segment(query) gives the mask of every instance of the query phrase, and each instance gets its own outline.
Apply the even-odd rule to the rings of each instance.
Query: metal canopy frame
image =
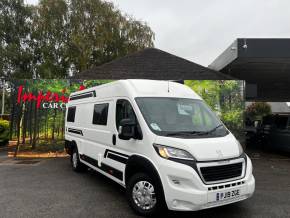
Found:
[[[281,38],[279,39],[253,38],[244,38],[246,39],[239,38],[234,41],[226,50],[209,65],[209,68],[223,73],[230,76],[246,81],[246,96],[247,100],[270,101],[290,101],[290,39]]]

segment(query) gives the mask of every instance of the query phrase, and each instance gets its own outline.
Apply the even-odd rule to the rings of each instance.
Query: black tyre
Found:
[[[146,174],[142,173],[137,173],[130,178],[126,190],[127,194],[127,198],[129,202],[129,204],[136,214],[143,216],[150,216],[155,215],[161,211],[166,209],[164,205],[165,205],[161,184]]]
[[[71,165],[73,170],[77,172],[83,172],[87,170],[87,166],[80,162],[79,155],[77,148],[75,147],[73,150],[71,157]]]

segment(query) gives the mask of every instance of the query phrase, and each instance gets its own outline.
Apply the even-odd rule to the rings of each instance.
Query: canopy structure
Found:
[[[279,102],[290,101],[290,39],[265,39],[262,38],[258,39],[237,39],[208,67],[214,70],[219,71],[224,74],[246,81],[246,99],[250,101],[266,101]]]
[[[232,80],[233,78],[227,75],[192,62],[190,61],[155,48],[148,48],[129,55],[112,61],[112,62],[107,63],[100,66],[94,67],[75,76],[76,79],[110,79],[114,80],[121,79],[144,79],[167,80],[188,80],[192,79],[199,80]]]

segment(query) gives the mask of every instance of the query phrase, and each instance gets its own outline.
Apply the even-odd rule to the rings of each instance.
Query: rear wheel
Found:
[[[146,216],[150,216],[155,214],[159,212],[163,209],[164,209],[164,202],[162,197],[162,193],[160,192],[160,188],[156,181],[147,175],[143,173],[137,173],[130,178],[128,182],[127,191],[127,196],[129,203],[131,207],[134,211],[136,213],[139,215]]]
[[[84,166],[84,164],[80,162],[79,155],[77,148],[74,148],[71,156],[71,161],[72,169],[77,172],[84,172],[87,168],[85,164]]]

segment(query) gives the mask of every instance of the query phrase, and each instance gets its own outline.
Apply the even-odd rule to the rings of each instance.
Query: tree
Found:
[[[0,75],[8,77],[12,75],[18,77],[28,77],[32,75],[32,55],[29,48],[28,43],[30,39],[30,32],[32,11],[31,7],[24,5],[23,0],[1,0],[0,3]]]
[[[219,100],[220,94],[220,87],[218,83],[218,81],[206,80],[186,80],[185,83],[187,85],[190,87],[200,95],[206,102],[211,108],[217,112],[219,112],[220,107],[219,103],[220,99]]]
[[[147,47],[153,47],[154,34],[148,25],[129,16],[120,12],[113,4],[103,0],[40,0],[39,4],[33,6],[25,5],[23,0],[1,0],[0,5],[0,65],[1,75],[12,76],[15,78],[31,78],[36,75],[39,78],[65,78],[72,74],[76,74],[93,66],[99,65]]]
[[[34,50],[35,64],[35,71],[38,77],[43,78],[64,78],[68,75],[69,67],[69,61],[67,56],[68,52],[69,29],[68,6],[65,0],[41,0],[35,8],[33,16],[33,25],[32,38],[33,40],[31,44]]]
[[[70,14],[70,45],[69,52],[74,74],[85,70],[95,65],[99,65],[110,61],[114,59],[144,48],[153,46],[154,33],[152,31],[146,24],[136,20],[126,15],[122,15],[120,11],[116,9],[112,3],[99,0],[85,0],[81,1],[77,0],[71,0],[69,8]]]
[[[247,117],[253,120],[258,119],[262,119],[262,117],[266,116],[271,114],[271,107],[268,103],[264,102],[254,102],[246,108],[246,113]]]
[[[244,114],[245,102],[243,94],[243,88],[242,81],[230,80],[226,80],[228,81],[219,81],[220,89],[220,95],[221,115],[221,119],[226,123],[227,127],[231,129],[234,132],[236,132],[236,136],[243,133],[244,121]]]
[[[238,138],[242,139],[243,137],[244,110],[244,106],[245,102],[243,96],[242,87],[242,81],[226,80],[216,80],[218,81],[206,80],[201,81],[193,80],[188,80],[184,82],[200,95],[211,108],[217,112],[221,119],[227,126]]]

